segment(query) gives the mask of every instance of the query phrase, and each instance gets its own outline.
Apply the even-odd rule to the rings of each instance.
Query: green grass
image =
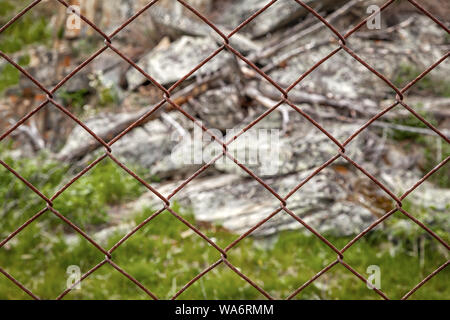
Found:
[[[413,86],[409,91],[414,92],[418,94],[438,96],[445,97],[450,97],[450,80],[441,78],[434,77],[430,74],[428,74]],[[395,76],[393,82],[397,87],[402,88],[410,82],[419,76],[424,70],[419,69],[416,65],[408,64],[404,63],[399,66]]]
[[[412,148],[419,148],[423,154],[423,160],[421,164],[421,169],[424,175],[431,171],[436,166],[450,155],[450,144],[449,144],[441,138],[437,136],[429,136],[416,132],[412,132],[400,130],[389,130],[389,137],[393,140],[406,143],[404,146],[407,152]],[[450,170],[447,165],[443,167],[438,174],[432,175],[429,180],[442,188],[450,188]],[[412,114],[406,117],[391,120],[390,123],[416,128],[429,129],[428,126]],[[423,105],[420,104],[414,107],[415,111],[434,126],[438,128],[438,123],[435,117],[431,114],[423,110]],[[441,139],[441,153],[438,155],[437,139]]]
[[[2,67],[0,67],[0,94],[5,90],[11,87],[12,86],[19,84],[20,76],[20,71],[10,64],[6,64]]]
[[[391,135],[395,140],[409,143],[404,146],[406,153],[411,148],[418,148],[423,154],[423,158],[419,163],[421,171],[425,175],[435,168],[439,164],[447,158],[450,154],[450,144],[445,141],[440,137],[426,136],[416,133],[395,130],[391,131]],[[432,175],[427,181],[432,182],[438,187],[443,188],[450,188],[450,169],[448,165],[445,165],[436,173]],[[421,122],[416,122],[413,120],[408,124],[416,123],[416,127],[426,126]],[[438,139],[441,139],[441,150],[438,154]]]
[[[113,252],[112,260],[142,283],[161,299],[169,298],[200,272],[220,258],[220,254],[207,243],[169,213],[163,212]],[[316,238],[297,231],[283,232],[271,240],[246,239],[229,252],[228,260],[277,299],[287,296],[328,264],[336,259],[336,254]],[[78,265],[84,273],[104,259],[104,255],[84,239],[70,245],[63,241],[64,234],[54,237],[40,231],[36,224],[29,229],[20,234],[16,242],[0,250],[0,265],[42,298],[54,298],[64,291],[68,275],[66,271],[69,265]],[[369,265],[378,265],[381,269],[381,288],[390,298],[400,298],[427,275],[447,260],[433,242],[425,240],[422,265],[409,240],[390,241],[385,237],[372,234],[360,240],[345,253],[345,261],[367,278],[366,270]],[[210,272],[181,295],[179,299],[261,299],[262,295],[223,264]],[[144,299],[149,298],[138,287],[109,265],[104,265],[82,283],[81,290],[73,290],[65,299]],[[337,265],[301,293],[297,298],[302,299],[380,299],[377,295],[342,265]],[[450,299],[450,273],[447,268],[411,297],[417,299]],[[0,299],[20,299],[28,297],[4,277],[0,277]],[[224,247],[238,236],[220,228],[211,227],[203,230],[207,235],[214,238],[217,244]],[[121,239],[124,233],[117,233],[101,244],[108,249]],[[146,209],[135,217],[134,224],[139,223],[152,214],[152,210]],[[343,247],[351,238],[328,238],[339,248]],[[189,213],[181,212],[192,223],[196,223]]]
[[[59,212],[83,227],[94,227],[108,222],[107,206],[117,204],[137,197],[144,192],[144,187],[131,176],[109,159],[104,159],[90,171],[74,183],[59,197],[54,202],[54,206]],[[45,207],[45,201],[42,199],[4,167],[0,165],[0,196],[2,200],[0,208],[0,216],[1,220],[0,237],[4,237],[10,232]],[[33,159],[15,159],[9,155],[8,151],[3,149],[0,153],[0,158],[48,197],[52,196],[66,183],[76,175],[77,171],[71,170],[67,165],[50,159],[44,153]],[[46,225],[53,227],[57,226],[60,220],[52,215],[47,215],[41,222]]]
[[[99,106],[104,107],[118,103],[119,99],[118,93],[116,89],[113,84],[105,80],[103,73],[96,73],[90,75],[90,86],[96,90],[97,96]]]
[[[412,140],[420,143],[423,136],[423,134],[415,132],[404,131],[400,130],[390,130],[390,138],[397,141]],[[412,114],[405,117],[390,120],[391,123],[410,127],[419,128],[424,128],[428,129],[428,126],[418,118]],[[414,107],[415,111],[421,116],[435,126],[437,125],[437,122],[433,115],[423,110],[423,104],[419,104]]]
[[[423,171],[427,173],[433,169],[437,165],[448,157],[450,156],[450,144],[442,140],[441,149],[441,153],[440,160],[437,154],[437,150],[436,139],[432,139],[428,137],[429,138],[424,138],[423,143],[425,147],[425,163]],[[447,164],[436,173],[430,177],[430,181],[434,182],[438,186],[442,188],[450,188],[450,169]]]
[[[19,70],[12,65],[8,63],[4,64],[6,65],[0,66],[0,94],[5,90],[10,87],[19,84],[21,74]],[[27,55],[23,55],[25,56],[20,57],[17,62],[20,66],[24,67],[28,65],[30,61],[30,57]]]
[[[20,51],[26,46],[31,44],[40,43],[46,44],[50,38],[51,34],[48,23],[48,18],[43,16],[40,17],[32,11],[23,16],[17,21],[8,27],[0,36],[0,50],[8,54],[14,53]],[[27,4],[27,1],[17,0],[0,0],[0,27],[5,24]],[[0,94],[5,90],[19,83],[21,72],[8,63],[4,66],[0,68]],[[29,62],[29,57],[25,57],[27,61],[22,60],[17,63],[22,66],[26,66]]]
[[[74,92],[70,92],[62,90],[58,95],[62,100],[64,104],[65,105],[69,105],[71,106],[80,108],[87,104],[88,94],[89,96],[89,90],[87,89],[81,89],[79,90]]]
[[[19,51],[26,45],[37,43],[46,43],[51,37],[51,31],[49,27],[49,17],[36,15],[36,10],[31,10],[10,26],[3,32],[0,38],[0,50],[6,53],[13,53]],[[11,18],[28,4],[30,2],[19,0],[0,0],[0,24],[3,25]]]

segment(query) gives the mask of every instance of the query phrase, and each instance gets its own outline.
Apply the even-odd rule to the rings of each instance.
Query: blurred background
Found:
[[[227,139],[227,130],[244,128],[266,112],[267,116],[244,135],[229,147],[231,153],[245,155],[240,161],[282,197],[289,195],[286,207],[340,249],[378,219],[396,207],[392,197],[348,161],[340,157],[298,189],[300,183],[338,153],[339,147],[313,124],[287,103],[269,112],[280,100],[280,91],[231,51],[223,50],[183,82],[177,82],[223,45],[223,39],[194,13],[175,0],[160,0],[119,32],[114,31],[149,2],[142,0],[67,0],[106,34],[115,34],[111,42],[116,51],[107,47],[101,34],[67,10],[59,1],[43,0],[0,34],[0,50],[49,90],[59,85],[53,99],[108,143],[162,101],[165,93],[130,65],[128,58],[167,89],[175,85],[171,98],[189,115]],[[404,102],[446,137],[447,141],[401,105],[397,105],[354,138],[345,153],[399,197],[438,165],[446,163],[402,201],[404,210],[427,226],[448,245],[443,245],[401,212],[396,212],[344,252],[345,261],[365,277],[369,277],[368,266],[380,266],[381,290],[390,298],[400,298],[449,259],[450,197],[450,145],[450,64],[445,59],[405,92]],[[291,86],[290,100],[342,143],[380,111],[395,103],[396,91],[342,49],[296,83],[308,70],[340,46],[334,33],[295,0],[279,0],[231,37],[230,45],[284,88]],[[229,250],[229,261],[275,298],[285,298],[336,259],[336,253],[285,211],[277,212],[281,201],[234,162],[217,162],[206,169],[171,199],[172,209],[224,248],[270,215],[274,216]],[[46,100],[46,94],[4,58],[0,58],[0,159],[50,198],[85,168],[105,154],[101,145],[59,107],[49,103],[5,137],[9,129]],[[161,208],[164,202],[107,156],[69,187],[54,202],[54,207],[108,250],[137,225]],[[350,36],[346,46],[401,90],[449,52],[450,37],[447,31],[407,1],[394,1],[379,17]],[[171,297],[200,272],[220,259],[220,253],[174,216],[165,210],[114,251],[112,260],[163,300]],[[68,266],[77,265],[83,274],[105,259],[103,254],[55,215],[47,211],[0,248],[0,266],[41,298],[55,298],[66,289]],[[111,146],[113,155],[166,197],[207,163],[194,162],[190,144],[196,124],[173,106],[166,103]],[[46,206],[45,202],[5,167],[0,165],[0,242]],[[255,299],[265,297],[222,262],[180,295],[180,299]],[[298,294],[295,299],[380,299],[378,295],[339,263]],[[71,291],[65,299],[145,299],[149,296],[107,263],[81,283],[81,289]],[[266,0],[192,0],[187,2],[227,34],[270,1]],[[304,0],[343,35],[372,13],[375,5],[382,6],[384,1],[340,0]],[[450,299],[450,270],[445,268],[410,297],[418,299]],[[0,0],[0,22],[2,26],[33,1],[29,0]],[[449,28],[450,2],[430,0],[421,4]],[[0,274],[0,299],[25,299],[29,296]],[[247,155],[261,152],[273,159],[277,170],[268,172],[261,161],[247,163]],[[277,147],[274,151],[266,138],[257,135],[260,129],[277,133]],[[59,83],[89,57],[96,57],[67,81]],[[204,149],[217,143],[206,138]],[[187,154],[178,152],[187,144]]]

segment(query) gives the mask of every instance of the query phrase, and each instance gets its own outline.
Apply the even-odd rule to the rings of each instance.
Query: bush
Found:
[[[144,187],[131,176],[109,159],[104,159],[89,172],[79,179],[59,196],[54,202],[54,206],[58,211],[81,227],[90,227],[108,222],[107,207],[127,200],[136,198],[144,191]],[[5,168],[0,166],[0,198],[5,200],[0,212],[0,216],[2,220],[0,233],[3,237],[46,206],[45,201],[38,196],[22,182]],[[2,150],[0,154],[2,159],[22,176],[49,198],[77,173],[70,169],[68,165],[50,159],[45,154],[41,154],[35,158],[28,159],[24,158],[16,159],[8,155],[8,151]],[[47,214],[38,221],[46,225],[50,223],[51,227],[61,226],[61,220],[52,214]]]

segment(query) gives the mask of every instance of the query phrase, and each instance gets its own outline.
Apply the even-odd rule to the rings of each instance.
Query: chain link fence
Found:
[[[366,278],[345,261],[345,252],[370,231],[398,211],[418,225],[449,251],[450,245],[402,207],[402,201],[432,175],[449,162],[450,157],[446,158],[402,195],[398,197],[384,184],[346,154],[347,145],[379,118],[398,106],[402,106],[448,143],[450,139],[407,104],[404,100],[405,93],[431,71],[448,58],[448,52],[403,88],[398,88],[385,76],[376,70],[354,52],[347,44],[349,38],[366,24],[376,13],[368,17],[343,35],[336,28],[309,6],[300,0],[293,0],[321,21],[335,35],[338,47],[314,65],[287,88],[282,87],[248,58],[243,55],[230,44],[230,39],[243,28],[279,0],[273,0],[249,17],[228,34],[223,33],[216,25],[184,0],[177,0],[180,4],[199,18],[219,35],[223,40],[223,44],[207,58],[169,88],[164,87],[122,52],[114,46],[114,39],[121,31],[159,1],[153,0],[130,18],[109,35],[105,33],[94,23],[78,12],[72,11],[104,39],[104,46],[72,71],[51,90],[46,87],[5,53],[0,50],[0,56],[20,71],[46,94],[45,100],[0,136],[1,142],[40,110],[52,104],[89,133],[104,149],[104,153],[65,185],[51,197],[46,196],[10,166],[0,159],[0,164],[13,174],[46,202],[46,206],[6,238],[0,242],[0,249],[34,221],[46,213],[55,215],[92,244],[105,255],[104,260],[84,274],[77,283],[60,294],[56,299],[61,299],[82,281],[106,264],[110,265],[126,277],[153,299],[158,299],[155,294],[114,262],[114,252],[139,230],[148,224],[165,210],[169,212],[213,247],[220,253],[221,258],[197,275],[172,297],[175,299],[201,278],[221,264],[225,265],[269,299],[274,299],[271,295],[243,273],[227,259],[228,254],[239,242],[248,237],[257,229],[276,215],[285,212],[306,228],[336,253],[337,259],[327,266],[286,298],[291,299],[336,265],[341,264],[383,298],[388,299],[386,294],[369,283]],[[169,105],[183,114],[197,125],[217,143],[221,145],[223,152],[200,169],[166,197],[117,159],[114,155],[114,144],[145,120],[165,105]],[[173,98],[173,92],[188,78],[222,51],[227,51],[244,62],[280,92],[279,101],[265,113],[253,121],[228,141],[223,141],[180,106]],[[195,226],[190,223],[171,208],[171,201],[182,189],[223,156],[227,157],[259,183],[279,200],[280,206],[268,216],[223,249]],[[309,121],[329,138],[336,145],[336,155],[324,163],[286,195],[279,194],[264,181],[234,157],[228,150],[229,146],[243,134],[283,104],[287,104]],[[163,92],[164,97],[160,102],[153,106],[139,119],[111,140],[105,141],[89,128],[77,117],[55,99],[55,93],[83,68],[109,48]],[[340,51],[344,51],[392,88],[396,94],[394,103],[373,117],[343,142],[337,139],[299,107],[290,101],[289,92],[308,75],[329,59]],[[329,166],[339,158],[343,158],[378,185],[397,205],[374,222],[341,249],[337,248],[322,235],[286,207],[289,198],[325,168]],[[105,158],[109,158],[164,202],[164,206],[140,223],[112,247],[108,249],[104,248],[79,227],[55,209],[53,203],[68,188]],[[448,267],[450,261],[447,261],[430,274],[402,297],[407,299],[438,273]],[[450,33],[447,27],[415,0],[407,0],[441,28]],[[35,0],[0,29],[0,34],[34,7],[43,0]],[[0,264],[0,272],[31,297],[35,299],[40,299],[14,277],[3,269]],[[386,10],[396,1],[390,0],[380,7],[381,11]],[[70,4],[63,0],[54,0],[70,9]]]

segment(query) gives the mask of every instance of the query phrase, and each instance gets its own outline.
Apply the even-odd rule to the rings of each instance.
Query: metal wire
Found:
[[[271,295],[243,273],[227,259],[227,255],[235,246],[276,215],[283,211],[305,227],[337,254],[337,259],[319,272],[286,298],[291,300],[317,279],[337,265],[341,264],[383,298],[388,299],[385,293],[374,287],[359,273],[346,262],[344,253],[366,234],[398,211],[418,225],[450,251],[450,245],[402,207],[402,201],[432,175],[449,162],[450,157],[446,158],[402,195],[398,197],[384,184],[346,154],[346,146],[375,121],[399,105],[403,107],[448,143],[450,139],[413,110],[403,99],[406,92],[432,70],[448,58],[450,51],[403,88],[398,88],[386,77],[372,67],[347,46],[347,39],[374,16],[369,16],[343,35],[312,8],[299,0],[294,0],[318,19],[337,37],[339,47],[314,65],[289,86],[286,90],[230,44],[230,38],[279,0],[273,0],[248,18],[226,36],[219,28],[201,13],[183,0],[176,0],[215,31],[223,40],[223,44],[214,52],[168,89],[159,83],[123,53],[113,45],[113,40],[122,30],[159,1],[153,0],[146,5],[109,35],[106,34],[79,12],[72,11],[77,15],[104,39],[104,46],[72,71],[52,89],[48,89],[34,77],[16,63],[1,50],[0,55],[29,79],[45,93],[46,97],[43,102],[0,136],[1,142],[40,110],[51,103],[84,129],[104,147],[104,153],[65,185],[50,198],[47,197],[11,167],[0,159],[0,164],[13,174],[45,201],[47,205],[0,243],[0,249],[34,221],[47,212],[55,215],[92,244],[105,255],[105,259],[87,272],[75,283],[55,298],[61,299],[82,281],[106,264],[110,265],[121,273],[153,299],[157,299],[156,295],[113,261],[113,252],[137,232],[166,210],[196,233],[220,253],[221,258],[196,276],[171,298],[175,299],[206,274],[223,263],[268,299],[274,299]],[[165,197],[116,158],[113,154],[113,145],[140,123],[168,103],[179,111],[222,145],[223,153],[205,165]],[[187,112],[171,98],[173,92],[183,82],[217,55],[224,50],[232,53],[275,87],[280,93],[279,101],[267,112],[249,124],[228,141],[222,141]],[[171,199],[193,180],[223,156],[228,157],[277,198],[281,206],[225,248],[218,247],[215,242],[173,210],[171,206]],[[112,50],[163,92],[163,99],[148,111],[139,119],[114,138],[107,142],[93,132],[77,117],[54,99],[56,91],[108,48]],[[337,153],[313,172],[285,196],[279,194],[248,168],[232,156],[227,148],[245,132],[283,104],[287,104],[300,114],[326,135],[337,147]],[[396,94],[394,103],[373,117],[342,143],[300,108],[290,101],[289,92],[307,76],[339,51],[345,51],[394,90]],[[142,222],[109,249],[105,249],[81,229],[54,208],[53,203],[63,192],[105,158],[109,158],[164,202],[164,206]],[[395,201],[395,207],[369,226],[341,249],[337,248],[323,236],[299,217],[286,206],[290,197],[324,169],[341,157],[346,160],[374,182],[391,198]],[[404,295],[402,299],[407,299],[433,277],[450,265],[448,260]],[[449,34],[448,28],[415,0],[407,0]],[[35,0],[1,28],[1,33],[43,0]],[[35,300],[39,298],[0,266],[0,272]],[[396,0],[388,0],[381,8],[382,12]],[[63,0],[55,0],[68,9],[70,4]]]

